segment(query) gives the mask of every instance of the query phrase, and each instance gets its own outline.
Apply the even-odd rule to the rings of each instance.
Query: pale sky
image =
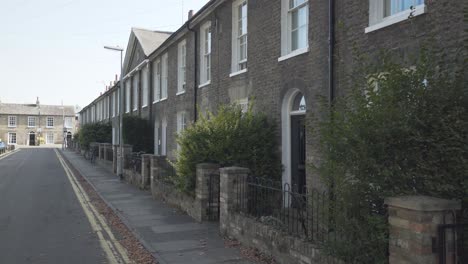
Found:
[[[34,103],[38,95],[42,104],[61,104],[62,100],[65,105],[77,105],[84,107],[105,90],[105,85],[115,78],[115,74],[120,73],[120,53],[103,49],[104,45],[126,47],[131,27],[136,27],[167,31],[175,31],[186,21],[188,10],[192,9],[196,12],[209,0],[48,0],[0,0],[0,93],[0,101],[4,103]]]

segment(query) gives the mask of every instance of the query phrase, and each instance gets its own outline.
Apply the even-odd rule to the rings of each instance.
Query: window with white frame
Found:
[[[115,117],[116,113],[116,92],[113,92],[112,95],[112,117]]]
[[[8,144],[11,145],[16,145],[17,143],[17,134],[13,132],[9,132],[8,135]]]
[[[211,22],[206,22],[201,28],[201,42],[200,49],[201,57],[200,55],[201,60],[200,75],[200,83],[201,85],[205,85],[209,83],[211,79],[211,35],[212,37],[211,28]]]
[[[139,92],[139,73],[138,73],[133,76],[133,88],[133,111],[134,111],[138,110],[138,106]]]
[[[186,129],[186,125],[187,127],[186,113],[184,110],[183,112],[179,112],[177,115],[177,133],[179,133]]]
[[[29,116],[28,119],[28,127],[35,127],[36,125],[36,117]]]
[[[168,55],[166,52],[162,57],[162,72],[161,79],[162,77],[161,88],[161,100],[167,98],[168,94]]]
[[[153,62],[153,102],[158,102],[161,98],[161,63],[160,59],[157,59],[157,60]]]
[[[282,0],[282,13],[281,24],[282,46],[282,57],[292,53],[302,53],[308,50],[308,39],[309,17],[308,19],[309,11],[309,4],[308,0]]]
[[[46,144],[54,144],[54,133],[52,132],[48,132],[46,135]]]
[[[233,2],[232,13],[232,71],[233,73],[241,71],[247,68],[247,35],[248,31],[247,24],[247,0],[238,0]]]
[[[15,116],[8,116],[8,127],[16,127],[17,125],[17,117]]]
[[[184,40],[178,44],[178,88],[177,93],[181,93],[185,91],[186,81],[186,41]]]
[[[187,125],[186,114],[186,112],[184,111],[177,113],[177,134],[179,134],[183,131],[184,131]],[[180,145],[178,143],[177,145],[177,149],[180,149]]]
[[[131,101],[130,100],[131,96],[130,91],[131,93],[130,87],[131,89],[131,81],[132,80],[128,79],[125,84],[125,113],[129,113],[130,111],[130,105]]]
[[[155,122],[154,139],[154,151],[156,155],[163,155],[163,156],[167,154],[166,137],[167,124],[166,120],[160,121],[156,120]]]
[[[51,128],[54,127],[54,117],[47,117],[46,120],[46,126],[47,128]]]
[[[411,17],[423,14],[425,11],[425,0],[375,0],[373,1],[369,1],[369,26],[365,30],[366,33],[397,23],[401,21],[409,19]]]
[[[120,88],[121,90],[120,86],[118,90],[117,88],[116,95],[116,103],[117,101],[116,106],[117,104],[116,111],[116,115],[120,115],[120,103],[121,105],[120,98]]]
[[[72,128],[72,117],[65,117],[64,124],[65,128]]]
[[[148,80],[149,70],[149,64],[147,64],[147,65],[143,67],[142,72],[142,77],[141,75],[142,81],[142,104],[141,102],[142,108],[148,106],[148,97],[149,93],[148,88],[149,84]]]

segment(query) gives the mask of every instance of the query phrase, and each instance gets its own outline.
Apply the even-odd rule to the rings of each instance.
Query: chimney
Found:
[[[189,10],[188,15],[188,20],[189,20],[193,17],[194,11],[193,10]]]
[[[118,80],[118,74],[115,74],[115,82],[119,81]]]
[[[36,105],[39,105],[40,104],[39,97],[37,97],[36,101]]]

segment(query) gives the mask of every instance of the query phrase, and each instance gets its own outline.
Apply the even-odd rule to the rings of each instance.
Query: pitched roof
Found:
[[[124,60],[124,68],[125,72],[129,72],[133,69],[128,69],[129,65],[131,62],[132,56],[134,49],[136,43],[141,44],[140,45],[146,58],[159,47],[172,33],[163,31],[157,31],[146,29],[132,27],[130,35]]]
[[[74,106],[63,106],[57,105],[42,105],[30,104],[16,104],[0,103],[0,114],[19,115],[38,115],[40,110],[40,115],[61,116],[63,115],[68,116],[75,116],[75,111]]]
[[[171,32],[155,31],[139,28],[132,28],[132,31],[135,36],[138,40],[146,56],[148,56],[155,50],[172,34]]]

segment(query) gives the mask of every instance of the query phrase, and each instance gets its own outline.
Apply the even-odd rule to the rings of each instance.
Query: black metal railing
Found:
[[[328,228],[322,224],[328,219],[323,219],[327,213],[329,195],[325,192],[321,192],[316,190],[310,191],[305,187],[300,188],[268,179],[250,176],[248,176],[238,184],[237,199],[238,210],[242,213],[255,218],[262,223],[272,226],[279,230],[284,231],[292,235],[315,241],[322,241],[328,232]]]
[[[213,170],[213,172],[209,174],[208,183],[208,200],[207,217],[209,221],[217,221],[219,220],[220,212],[220,178],[219,169],[215,169],[217,170]]]
[[[114,152],[112,148],[106,148],[106,159],[107,161],[111,161],[112,163],[113,159],[113,153],[114,155],[113,151]]]
[[[439,225],[438,230],[438,240],[437,251],[439,258],[439,264],[463,264],[468,263],[468,208],[464,208],[464,209],[458,212],[453,213],[452,217],[455,219],[455,223],[451,224],[445,224]]]
[[[176,170],[174,166],[173,167],[173,162],[166,160],[161,160],[158,165],[159,165],[159,172],[157,176],[156,180],[163,183],[172,185],[173,183],[173,179],[176,175]]]
[[[126,169],[130,169],[133,171],[141,174],[142,164],[142,159],[141,155],[145,153],[141,152],[134,152],[132,153],[126,154],[125,157],[124,168]]]

